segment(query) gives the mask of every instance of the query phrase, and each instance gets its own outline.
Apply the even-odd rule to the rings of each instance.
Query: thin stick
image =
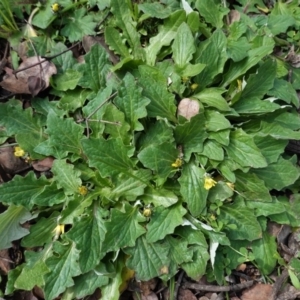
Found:
[[[251,281],[246,281],[246,282],[233,285],[226,286],[208,285],[204,285],[192,283],[187,282],[183,284],[183,288],[187,289],[191,289],[200,291],[215,292],[224,292],[237,291],[242,290],[242,289],[251,287],[255,282],[254,280],[249,280]]]
[[[177,298],[177,294],[178,294],[179,287],[182,281],[184,273],[184,271],[182,270],[179,275],[175,286],[174,296],[174,300],[178,299]]]
[[[40,65],[45,62],[53,59],[69,51],[77,46],[81,42],[78,42],[67,49],[59,53],[52,56],[47,57],[43,56],[41,57],[45,59],[43,60],[42,60],[29,66],[23,68],[18,70],[13,71],[12,74],[16,74],[22,71],[29,69],[38,65]]]

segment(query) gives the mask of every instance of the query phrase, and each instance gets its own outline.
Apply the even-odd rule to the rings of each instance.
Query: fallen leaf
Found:
[[[20,158],[15,156],[14,153],[14,149],[15,148],[7,146],[9,147],[4,147],[0,148],[0,163],[2,166],[5,172],[7,172],[9,174],[13,174],[20,170],[20,169],[24,169],[28,165],[25,161]],[[9,144],[4,144],[7,145]]]
[[[13,93],[20,94],[30,94],[35,96],[41,91],[45,89],[49,86],[49,80],[52,75],[57,73],[57,69],[53,63],[39,56],[35,56],[24,59],[17,70],[23,70],[13,75],[13,70],[5,67],[6,74],[3,80],[0,84],[4,89]],[[40,62],[42,63],[35,65]]]
[[[191,118],[199,113],[200,107],[199,103],[197,100],[193,100],[188,98],[184,98],[179,102],[178,109],[178,115],[185,117],[188,120],[192,119]]]
[[[241,299],[242,300],[264,300],[271,299],[272,291],[272,286],[267,284],[256,284],[256,285],[244,291],[242,296]]]
[[[179,291],[178,300],[197,300],[197,298],[190,290],[186,289],[179,289]]]
[[[32,167],[37,171],[43,172],[47,171],[52,168],[53,163],[54,159],[55,158],[49,157],[46,158],[42,160],[32,162]]]

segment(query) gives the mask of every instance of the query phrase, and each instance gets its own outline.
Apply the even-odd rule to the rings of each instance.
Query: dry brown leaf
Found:
[[[231,10],[229,13],[229,25],[233,23],[234,22],[238,22],[240,19],[240,12],[239,12],[236,10]]]
[[[242,296],[241,299],[242,300],[271,300],[272,292],[272,286],[267,284],[256,284],[256,285],[244,291]]]
[[[2,147],[4,148],[0,148],[0,163],[5,171],[6,172],[9,174],[12,174],[24,168],[29,165],[23,160],[19,158],[14,155],[14,148],[12,147]],[[9,144],[4,144],[7,145]]]
[[[32,162],[32,167],[37,171],[43,172],[47,171],[52,168],[53,163],[54,159],[55,158],[49,157],[46,158],[42,160]]]
[[[1,273],[7,275],[7,274],[12,268],[13,263],[9,255],[9,249],[2,249],[4,250],[0,250],[0,267]]]
[[[134,300],[158,300],[158,299],[157,295],[153,292],[152,292],[146,296],[142,294],[133,293],[132,295]]]
[[[200,107],[199,103],[197,100],[193,100],[188,98],[184,98],[179,102],[178,109],[178,115],[185,117],[188,120],[192,119],[191,118],[199,113]]]
[[[52,75],[57,73],[57,69],[53,63],[39,56],[35,56],[24,59],[17,70],[21,70],[25,68],[30,67],[13,75],[13,71],[9,68],[5,68],[6,74],[3,80],[0,84],[4,89],[9,91],[13,93],[22,94],[30,94],[35,96],[41,91],[45,89],[49,86],[49,80]],[[43,62],[35,66],[31,67],[31,66],[40,62]]]
[[[197,298],[190,290],[186,289],[181,289],[180,287],[179,291],[178,300],[197,300]]]

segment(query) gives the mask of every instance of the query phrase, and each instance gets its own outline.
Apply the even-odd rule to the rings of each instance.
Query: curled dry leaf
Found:
[[[231,10],[229,13],[228,18],[229,16],[229,25],[235,22],[241,21],[240,20],[240,12],[239,12],[236,10]]]
[[[54,158],[50,157],[48,157],[42,160],[32,162],[32,167],[37,171],[43,172],[47,171],[51,169],[54,161]]]
[[[256,285],[250,288],[251,289],[244,290],[243,294],[241,298],[243,300],[254,300],[252,299],[258,300],[262,300],[271,299],[272,291],[272,286],[267,284],[256,284]]]
[[[191,118],[199,113],[200,107],[199,103],[197,100],[193,100],[188,98],[184,98],[179,102],[178,109],[178,115],[185,117],[188,120],[192,119]]]
[[[5,171],[6,172],[9,174],[12,174],[16,172],[21,169],[22,169],[29,165],[23,160],[20,158],[15,156],[14,153],[14,148],[9,146],[7,147],[0,148],[0,163]]]
[[[300,68],[300,55],[295,53],[294,49],[294,45],[293,45],[290,50],[286,58],[286,61],[290,62],[291,66],[295,68]]]
[[[22,94],[30,94],[35,97],[39,92],[45,89],[49,86],[49,80],[52,75],[57,73],[57,69],[53,63],[39,56],[35,56],[24,59],[17,71],[25,68],[29,68],[13,74],[13,70],[5,67],[6,74],[3,81],[0,84],[4,89],[9,91],[13,93]],[[34,64],[38,64],[34,66]]]

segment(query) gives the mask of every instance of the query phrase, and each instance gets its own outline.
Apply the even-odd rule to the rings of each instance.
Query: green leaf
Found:
[[[228,14],[229,10],[221,5],[221,4],[217,5],[214,1],[208,0],[197,0],[195,4],[195,6],[203,18],[214,27],[218,28],[222,28],[223,26],[223,20],[224,16]]]
[[[134,165],[130,158],[129,158],[132,147],[124,145],[120,138],[114,139],[105,140],[102,138],[97,139],[91,138],[82,141],[82,145],[85,153],[89,160],[89,165],[98,169],[102,177],[104,177],[120,173],[128,173],[128,170],[132,170]]]
[[[131,172],[135,177],[129,177],[125,174],[120,174],[113,179],[114,186],[110,188],[111,187],[105,187],[101,189],[101,195],[112,201],[116,201],[120,199],[120,198],[124,198],[129,201],[134,201],[138,197],[144,195],[144,190],[147,185],[144,182],[147,182],[152,176],[149,170],[140,169],[140,170]],[[138,180],[135,178],[142,178],[143,182]]]
[[[50,1],[48,2],[47,2],[45,6],[40,8],[37,14],[33,16],[35,17],[33,19],[32,25],[36,26],[40,28],[45,29],[50,25],[52,21],[56,19],[57,16],[52,13],[51,7],[52,3]]]
[[[271,215],[284,213],[285,211],[285,207],[283,203],[279,201],[274,197],[272,197],[272,202],[260,202],[248,201],[246,202],[246,206],[253,210],[255,210],[255,215],[258,216],[265,216],[267,217]]]
[[[223,161],[224,157],[224,151],[221,145],[213,141],[212,141],[209,140],[204,143],[204,148],[202,153],[200,154],[207,157],[212,160],[219,161]]]
[[[105,122],[105,127],[104,132],[110,135],[110,137],[114,138],[118,138],[122,140],[125,145],[131,144],[130,143],[130,139],[131,141],[132,137],[128,132],[130,128],[129,124],[125,122],[125,117],[123,112],[117,109],[117,107],[110,103],[108,103],[106,107],[105,112],[103,116],[103,122]]]
[[[143,59],[145,54],[143,49],[140,43],[140,35],[136,29],[136,23],[132,19],[131,12],[129,7],[127,3],[122,0],[111,0],[111,10],[115,17],[115,22],[118,27],[122,30],[123,34],[132,50],[132,53],[135,59]]]
[[[67,37],[68,37],[69,41],[72,42],[78,41],[83,39],[82,38],[86,35],[95,35],[95,31],[94,30],[97,24],[96,22],[93,22],[93,16],[85,13],[87,13],[86,8],[82,7],[81,8],[73,10],[69,17],[61,20],[63,20],[65,25],[61,30],[61,34]]]
[[[46,185],[44,190],[39,194],[32,200],[33,203],[39,206],[53,206],[53,205],[62,203],[66,200],[66,196],[64,190],[62,189],[58,189],[57,185],[54,183],[50,184],[52,185]]]
[[[164,76],[156,69],[144,65],[139,67],[139,72],[141,76],[139,81],[143,89],[143,95],[151,100],[151,101],[147,107],[148,115],[150,117],[155,117],[153,118],[159,117],[166,118],[171,121],[178,122],[175,116],[176,110],[174,95],[168,92],[166,82],[162,83],[157,81],[157,77],[150,71],[156,71],[160,76]]]
[[[188,160],[192,152],[203,152],[203,142],[208,136],[205,130],[205,121],[203,113],[200,113],[193,117],[192,117],[190,121],[181,124],[176,127],[174,132],[175,138],[177,144],[183,145],[184,153],[186,160]]]
[[[0,215],[1,230],[0,235],[0,249],[6,249],[12,246],[11,242],[20,239],[25,236],[29,234],[28,229],[19,226],[32,219],[33,217],[29,211],[25,208],[21,206],[10,205],[7,210]]]
[[[241,61],[243,59],[248,56],[248,51],[252,48],[245,37],[242,37],[237,40],[228,39],[227,44],[227,53],[228,57],[232,59],[235,62]]]
[[[90,92],[91,91],[79,88],[77,88],[73,90],[68,90],[68,92],[64,93],[60,99],[59,104],[58,102],[58,107],[64,111],[68,111],[73,112],[77,109],[83,107],[83,105]]]
[[[246,85],[238,102],[237,101],[238,106],[241,102],[246,101],[246,102],[253,98],[256,99],[262,99],[263,97],[273,85],[276,73],[276,63],[271,60],[267,60],[258,70],[256,74],[250,75]],[[232,106],[235,108],[235,105]]]
[[[269,39],[271,40],[265,45],[252,49],[248,51],[248,57],[238,62],[231,62],[228,72],[224,75],[223,82],[224,82],[222,86],[225,87],[233,81],[240,77],[242,75],[246,73],[249,69],[257,64],[264,57],[272,52],[274,47],[274,43],[273,39]]]
[[[209,139],[217,141],[220,144],[224,146],[228,146],[230,142],[230,130],[228,129],[229,130],[224,130],[216,132],[210,132],[209,135]]]
[[[258,134],[260,136],[268,136],[268,135],[276,139],[284,139],[282,140],[296,139],[296,140],[300,139],[300,132],[296,132],[285,126],[284,127],[275,122],[270,123],[265,121],[261,121],[260,126],[260,128]]]
[[[149,243],[153,243],[160,240],[164,239],[166,235],[174,233],[174,229],[178,226],[183,223],[183,216],[185,215],[186,211],[179,202],[178,204],[172,206],[167,209],[162,206],[157,207],[150,221],[147,225],[147,231],[146,238]]]
[[[82,272],[85,273],[91,270],[98,264],[100,260],[105,254],[101,252],[101,245],[104,240],[106,232],[106,229],[104,225],[104,222],[101,216],[101,211],[99,207],[95,204],[92,209],[88,210],[88,215],[76,221],[74,227],[67,233],[67,237],[73,241],[76,245],[77,249],[81,250],[79,257],[79,265]]]
[[[171,166],[175,161],[178,156],[178,151],[174,145],[168,143],[164,143],[160,145],[151,145],[143,149],[138,155],[139,160],[141,161],[144,166],[154,171],[160,179],[164,180],[174,171],[174,167]]]
[[[299,194],[295,194],[291,196],[291,199],[289,199],[285,196],[279,196],[277,200],[281,202],[284,207],[284,212],[276,214],[269,215],[268,217],[273,221],[279,224],[286,224],[293,227],[297,227],[299,223],[300,219],[299,217],[300,215],[300,204],[299,200],[300,198]]]
[[[271,31],[273,35],[277,35],[279,34],[287,31],[288,27],[294,25],[295,21],[294,17],[291,15],[275,15],[271,14],[268,19],[267,25],[268,27]]]
[[[67,288],[74,285],[73,277],[78,276],[81,272],[78,265],[79,252],[76,248],[75,243],[69,243],[69,245],[64,245],[55,241],[53,249],[59,255],[50,257],[46,260],[46,264],[50,271],[50,273],[48,273],[44,276],[45,282],[45,289],[44,287],[45,298],[50,300],[55,298]]]
[[[288,186],[293,184],[299,177],[300,173],[298,168],[291,162],[280,157],[278,161],[268,165],[267,167],[253,171],[258,177],[265,181],[266,186],[270,189],[275,189],[279,191],[280,190]]]
[[[172,10],[170,6],[164,6],[163,4],[156,2],[152,3],[142,3],[138,4],[139,9],[144,13],[154,18],[163,19],[169,17],[172,12]]]
[[[184,202],[186,202],[190,212],[193,216],[197,216],[201,214],[206,205],[206,200],[208,193],[208,191],[204,189],[204,180],[205,170],[199,167],[191,162],[183,166],[182,175],[178,180],[180,184],[180,192],[182,195]]]
[[[42,133],[41,128],[43,127],[44,123],[38,115],[33,115],[31,108],[23,109],[20,102],[15,102],[13,99],[8,102],[0,105],[0,126],[3,126],[6,130],[8,135],[16,135],[16,139],[18,140],[19,146],[29,153],[32,158],[41,158],[34,153],[34,147],[46,139],[46,135]]]
[[[61,91],[74,90],[77,85],[82,75],[77,71],[71,69],[67,69],[64,73],[58,75],[53,78],[52,86],[57,90]]]
[[[53,166],[52,167],[52,171],[54,175],[54,178],[57,183],[58,187],[64,189],[66,195],[72,195],[76,193],[79,193],[77,189],[81,186],[82,182],[80,178],[80,171],[74,170],[74,165],[70,164],[67,163],[66,160],[54,160]]]
[[[281,154],[284,153],[284,150],[287,144],[287,140],[279,140],[272,137],[270,136],[266,137],[256,136],[258,135],[254,136],[254,141],[257,146],[260,150],[262,154],[265,158],[268,164],[276,162]]]
[[[242,166],[246,167],[259,168],[266,167],[267,163],[260,151],[255,144],[252,137],[248,135],[241,129],[238,129],[230,133],[230,143],[225,149],[230,159],[235,161]]]
[[[234,193],[234,191],[228,186],[226,182],[220,180],[220,181],[217,182],[216,186],[214,186],[214,188],[209,191],[208,200],[213,203],[217,201],[223,201],[232,197]]]
[[[255,256],[255,260],[258,265],[259,268],[264,275],[267,275],[271,273],[274,269],[276,265],[277,261],[276,256],[278,257],[279,255],[277,251],[277,245],[275,239],[276,238],[272,236],[267,232],[263,232],[262,238],[252,242],[252,249],[253,253]]]
[[[209,131],[218,131],[226,129],[233,127],[232,126],[228,119],[222,115],[222,114],[217,111],[210,110],[206,110],[205,113],[207,119],[206,124],[206,129]]]
[[[49,270],[46,265],[41,254],[45,254],[43,252],[39,252],[35,259],[29,258],[28,255],[29,252],[26,252],[26,266],[23,268],[21,273],[14,283],[14,287],[17,289],[25,290],[29,291],[31,290],[36,286],[43,286],[44,284],[44,280],[43,276],[49,272]],[[31,257],[33,256],[32,254]]]
[[[112,27],[107,26],[104,33],[105,35],[105,39],[106,43],[110,46],[111,49],[122,57],[124,58],[126,57],[130,57],[130,54],[124,42],[121,37],[121,35],[119,31]]]
[[[137,206],[133,207],[126,203],[125,202],[124,208],[124,212],[114,208],[111,211],[111,220],[105,223],[106,230],[107,232],[105,237],[104,246],[107,251],[116,251],[121,248],[126,247],[133,247],[135,244],[138,237],[142,235],[146,231],[138,222],[144,219],[139,216],[139,212]]]
[[[272,200],[271,196],[269,192],[269,189],[266,187],[265,182],[256,175],[251,173],[244,173],[240,171],[236,171],[235,173],[236,177],[235,189],[237,190],[239,194],[247,200],[265,202],[271,202]]]
[[[194,39],[191,31],[188,25],[184,22],[179,27],[177,31],[177,33],[172,46],[173,54],[173,58],[176,64],[180,68],[182,68],[186,66],[191,60],[196,50],[196,48],[194,44]]]
[[[75,278],[74,279],[74,287],[72,287],[72,289],[77,298],[83,298],[89,295],[93,294],[96,289],[108,285],[109,279],[108,277],[101,274],[97,274],[94,270],[87,273],[81,275]]]
[[[200,100],[200,102],[205,104],[210,107],[214,107],[222,111],[228,111],[231,109],[226,101],[221,95],[226,92],[226,90],[222,88],[205,88],[200,92],[192,96]]]
[[[245,239],[251,241],[262,237],[262,232],[261,227],[253,213],[247,208],[239,202],[234,203],[229,205],[227,204],[222,206],[219,218],[219,220],[228,224],[232,224],[236,225],[236,229],[226,228],[227,235],[229,239],[238,240],[243,240]]]
[[[227,59],[228,59],[226,51],[226,44],[227,42],[225,34],[220,30],[216,30],[210,38],[201,43],[195,55],[195,63],[201,63],[206,64],[205,69],[198,75],[196,77],[195,81],[198,83],[201,90],[208,86],[208,85],[212,83],[215,76],[223,72],[224,65]],[[212,9],[208,5],[209,10]],[[205,0],[206,2],[211,0]]]
[[[144,191],[142,198],[145,204],[153,204],[155,207],[160,205],[166,208],[178,202],[178,198],[172,191],[162,188],[158,189],[148,188]]]
[[[75,123],[72,118],[61,119],[63,118],[58,117],[54,111],[50,111],[48,115],[47,122],[47,127],[46,132],[49,136],[48,145],[64,153],[65,158],[69,152],[79,155],[83,152],[82,151],[80,141],[83,135],[83,127]],[[52,150],[54,155],[54,150]]]
[[[108,60],[108,55],[104,48],[96,44],[91,47],[90,52],[85,55],[85,63],[80,65],[77,69],[83,74],[78,84],[79,85],[85,88],[89,88],[95,92],[97,92],[105,87],[106,83],[106,77],[109,71],[109,66],[110,64]]]
[[[146,60],[148,65],[153,66],[155,63],[157,56],[157,55],[164,45],[165,46],[169,46],[172,41],[176,36],[176,34],[177,30],[182,23],[186,20],[186,14],[184,10],[178,10],[173,13],[169,18],[165,20],[164,25],[159,28],[159,33],[155,36],[151,38],[150,37],[150,42],[149,46],[145,49],[146,53]]]
[[[162,120],[158,120],[153,123],[149,123],[152,125],[145,129],[145,134],[140,137],[138,141],[138,145],[142,148],[144,148],[151,145],[159,145],[165,142],[169,142],[171,144],[174,142],[173,131],[169,124]]]
[[[34,198],[42,192],[47,184],[49,183],[47,179],[43,176],[38,179],[35,177],[34,172],[29,172],[25,177],[19,176],[21,175],[16,175],[12,180],[4,184],[0,185],[0,201],[5,204],[10,204],[8,205],[14,204],[18,206],[21,205],[28,209],[32,209]]]
[[[125,248],[124,251],[131,257],[127,260],[126,264],[128,267],[135,270],[137,279],[145,281],[161,275],[169,268],[170,260],[168,256],[169,248],[167,244],[155,243],[148,243],[145,237],[143,236],[137,239],[135,247],[131,248]]]
[[[191,249],[193,250],[193,254],[192,261],[190,262],[186,262],[181,265],[182,269],[186,272],[188,276],[195,280],[198,280],[206,273],[207,263],[209,259],[210,258],[206,248],[201,247],[196,245],[197,246],[192,246]]]
[[[58,224],[59,218],[59,214],[58,212],[54,212],[49,218],[42,218],[37,221],[37,223],[33,224],[30,228],[30,235],[29,235],[22,239],[21,245],[27,248],[31,248],[39,246],[43,247],[45,244],[51,242],[53,237],[55,236],[55,230],[54,230]]]
[[[293,87],[291,83],[285,80],[281,79],[275,78],[274,85],[272,89],[268,91],[268,95],[274,96],[281,100],[282,100],[289,104],[291,103],[295,105],[297,108],[299,105],[299,100],[296,91]]]
[[[118,91],[118,95],[115,99],[114,102],[119,109],[125,114],[125,119],[127,123],[129,123],[130,127],[132,131],[136,130],[137,131],[143,130],[143,125],[137,120],[147,116],[147,112],[146,107],[149,104],[150,100],[144,97],[142,97],[141,90],[136,84],[135,78],[129,73],[127,73],[123,80],[123,82]]]

